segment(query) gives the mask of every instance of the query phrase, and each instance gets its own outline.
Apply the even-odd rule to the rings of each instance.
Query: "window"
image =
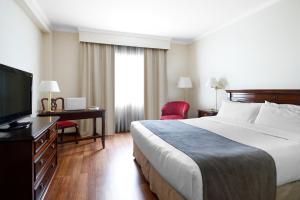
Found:
[[[126,47],[116,47],[115,56],[115,117],[116,121],[115,126],[116,132],[126,132],[130,130],[130,123],[133,121],[144,119],[144,51],[142,48]]]

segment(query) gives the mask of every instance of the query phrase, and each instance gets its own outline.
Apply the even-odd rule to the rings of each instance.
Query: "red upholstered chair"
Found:
[[[78,124],[74,122],[70,121],[58,121],[57,124],[58,129],[61,130],[60,137],[62,138],[60,139],[61,143],[63,143],[64,129],[69,128],[75,127],[75,140],[76,144],[78,144],[77,135],[79,135],[78,126]],[[61,100],[62,111],[63,109],[64,111],[64,99],[61,97],[57,98],[52,98],[51,101],[51,110],[56,110],[57,108],[57,101],[60,100]],[[47,99],[49,98],[42,98],[41,101],[42,107],[44,112],[45,108],[44,102],[49,100]]]
[[[163,106],[162,111],[162,115],[160,119],[163,120],[169,120],[182,119],[186,119],[187,117],[190,106],[187,102],[183,101],[176,101],[172,102],[169,102]]]

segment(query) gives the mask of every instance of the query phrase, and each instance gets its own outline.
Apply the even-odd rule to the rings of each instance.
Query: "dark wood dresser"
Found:
[[[23,199],[21,200],[43,199],[51,182],[57,167],[57,130],[56,123],[59,118],[57,117],[38,117],[36,118],[32,118],[32,123],[30,127],[26,129],[21,129],[10,132],[0,132],[0,154],[1,158],[0,167],[0,199]]]

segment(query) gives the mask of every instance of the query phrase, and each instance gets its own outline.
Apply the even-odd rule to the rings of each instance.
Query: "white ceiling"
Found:
[[[198,37],[238,18],[247,15],[265,7],[277,0],[36,0],[43,11],[50,21],[54,30],[77,30],[77,28],[84,28],[124,32],[157,36],[171,37],[173,39],[185,42],[189,42]]]

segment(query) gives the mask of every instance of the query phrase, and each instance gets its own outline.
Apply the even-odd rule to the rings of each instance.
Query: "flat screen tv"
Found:
[[[9,124],[11,127],[21,125],[16,121],[24,117],[32,114],[32,81],[33,75],[30,73],[0,64],[0,126]]]

